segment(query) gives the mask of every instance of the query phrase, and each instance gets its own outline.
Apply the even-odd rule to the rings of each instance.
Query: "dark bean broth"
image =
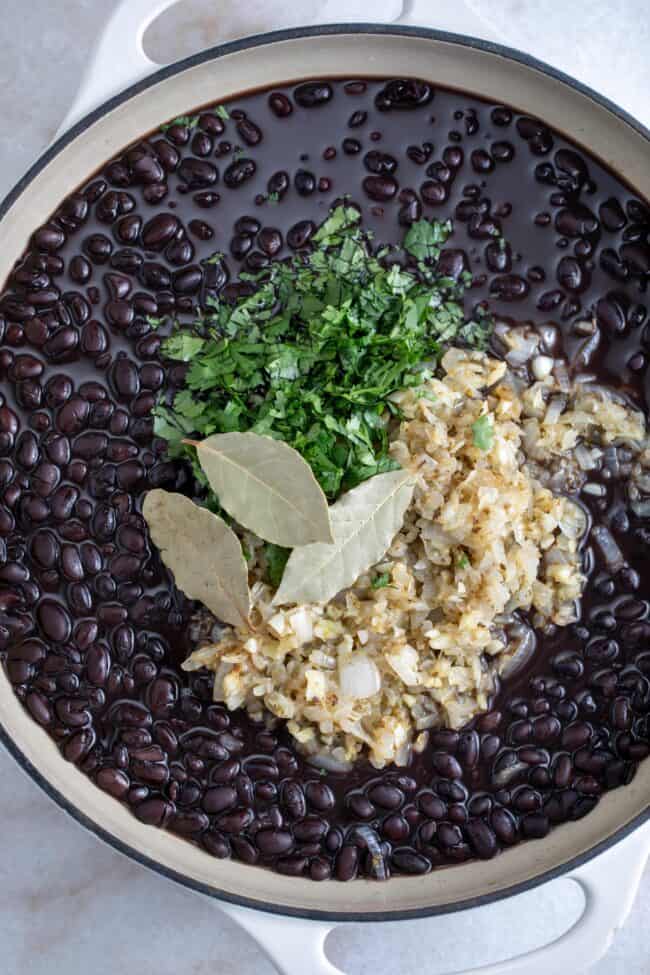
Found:
[[[584,560],[591,577],[580,624],[545,637],[527,667],[500,688],[491,710],[462,732],[440,730],[408,768],[377,771],[364,762],[348,774],[319,774],[302,761],[285,731],[269,732],[211,702],[212,674],[183,674],[190,603],[171,587],[139,513],[142,494],[152,486],[195,493],[189,471],[165,459],[164,443],[153,437],[152,406],[183,382],[182,370],[160,360],[161,334],[146,320],[171,314],[188,321],[218,293],[238,294],[237,274],[304,246],[335,200],[349,193],[379,242],[398,243],[409,223],[421,216],[454,219],[454,233],[441,259],[447,274],[473,271],[466,311],[483,301],[498,317],[560,324],[564,350],[577,369],[587,367],[645,409],[650,212],[614,174],[541,123],[457,92],[396,83],[335,81],[249,95],[228,104],[230,119],[206,111],[194,128],[179,123],[128,150],[64,203],[33,237],[0,298],[2,397],[0,403],[0,650],[16,694],[70,760],[110,794],[130,804],[139,820],[191,838],[216,857],[230,856],[319,880],[374,874],[360,823],[376,828],[390,873],[421,874],[436,866],[489,856],[521,839],[544,837],[552,825],[588,814],[604,791],[630,781],[650,742],[650,635],[647,562],[650,528],[626,510],[621,486],[603,478],[606,496],[587,500],[594,522],[609,526],[628,562],[613,579],[587,540]],[[600,345],[585,364],[573,322],[596,315]]]

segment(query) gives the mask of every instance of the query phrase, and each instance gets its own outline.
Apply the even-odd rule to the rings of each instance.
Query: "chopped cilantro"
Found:
[[[187,332],[177,331],[165,341],[165,351],[168,357],[177,360],[184,362],[188,362],[192,360],[197,353],[201,350],[206,343],[204,339]]]
[[[208,264],[216,264],[220,263],[223,259],[225,255],[219,251],[215,251],[210,257],[204,259],[203,263]]]
[[[166,321],[166,317],[158,317],[150,315],[145,316],[145,320],[150,327],[154,330],[160,327]]]
[[[387,587],[389,585],[391,578],[390,572],[383,572],[385,573],[378,574],[374,577],[371,583],[372,590],[376,590]]]
[[[457,560],[457,567],[462,570],[468,568],[470,564],[470,560],[464,551],[459,556]]]
[[[214,110],[216,115],[223,120],[228,120],[230,117],[228,110],[222,105],[217,105]]]
[[[201,485],[206,486],[192,447],[181,442],[188,437],[196,439],[216,433],[247,430],[284,440],[303,455],[329,499],[376,474],[398,467],[389,454],[387,420],[400,412],[390,400],[390,394],[405,387],[421,388],[434,373],[443,344],[454,341],[482,348],[492,325],[486,315],[467,322],[462,303],[464,284],[435,275],[435,258],[452,225],[420,221],[410,227],[404,245],[418,266],[392,264],[386,247],[373,253],[356,208],[346,205],[335,208],[312,237],[312,250],[272,264],[261,272],[240,275],[256,289],[230,303],[214,297],[194,325],[178,324],[162,347],[167,358],[188,364],[184,385],[171,402],[161,403],[155,409],[155,433],[168,441],[171,456],[186,456]]]
[[[406,251],[416,258],[417,262],[434,261],[438,259],[440,252],[440,245],[444,244],[452,229],[450,220],[443,223],[435,221],[420,220],[412,224],[405,236],[403,246]]]
[[[479,417],[472,425],[473,442],[475,446],[484,451],[488,451],[492,448],[494,437],[494,431],[492,422],[488,414]]]
[[[279,587],[284,570],[290,554],[290,549],[271,543],[266,543],[264,547],[264,554],[266,559],[268,579],[272,586]]]
[[[266,201],[271,204],[277,204],[279,201],[279,192],[272,192],[267,194]]]
[[[194,128],[198,125],[199,117],[198,115],[194,116],[180,116],[169,122],[160,126],[160,130],[164,132],[176,125],[189,127],[190,128]]]
[[[246,544],[243,541],[241,544],[242,553],[246,561],[249,563],[252,557],[252,553]]]

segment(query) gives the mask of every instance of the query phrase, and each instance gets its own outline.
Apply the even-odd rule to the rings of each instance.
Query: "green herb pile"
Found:
[[[451,224],[422,220],[410,226],[403,242],[403,264],[396,263],[399,253],[386,248],[373,254],[368,235],[359,227],[360,214],[353,206],[338,206],[314,235],[312,251],[275,264],[256,275],[240,275],[256,284],[256,292],[233,303],[215,302],[195,325],[177,325],[162,347],[167,358],[189,363],[184,386],[170,405],[158,404],[155,415],[155,433],[167,440],[172,457],[186,456],[204,481],[192,447],[182,442],[185,437],[206,437],[214,433],[249,430],[286,441],[304,456],[330,500],[371,476],[397,467],[389,456],[385,412],[398,412],[388,398],[394,391],[423,384],[434,371],[443,345],[454,343],[484,348],[490,327],[487,318],[466,322],[461,297],[471,275],[465,273],[460,282],[435,274],[441,247],[451,232]]]

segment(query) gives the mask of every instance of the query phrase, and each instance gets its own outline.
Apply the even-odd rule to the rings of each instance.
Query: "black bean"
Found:
[[[293,847],[293,839],[292,835],[289,831],[278,829],[261,829],[255,835],[255,843],[260,852],[264,856],[276,856],[288,853]]]
[[[517,841],[517,826],[516,821],[512,815],[506,808],[494,808],[490,818],[491,827],[498,838],[504,845],[510,845]]]
[[[37,691],[31,691],[25,699],[26,706],[33,718],[41,725],[47,725],[51,723],[53,719],[51,708],[45,696]]]
[[[160,826],[168,823],[173,814],[173,805],[160,798],[152,798],[144,801],[135,806],[134,811],[137,818],[142,822],[149,825]]]
[[[542,813],[531,813],[523,817],[521,821],[521,830],[524,837],[531,838],[541,838],[547,835],[550,825],[548,817]]]
[[[34,232],[32,239],[32,244],[39,250],[47,252],[52,252],[61,248],[65,242],[66,238],[65,233],[59,228],[51,224],[45,224]]]
[[[413,79],[403,80],[389,81],[385,86],[375,97],[375,105],[380,111],[405,110],[412,110],[428,104],[433,98],[434,94],[433,89],[428,83]]]
[[[258,236],[258,243],[262,251],[270,257],[274,256],[281,250],[283,241],[281,232],[275,228],[266,227],[262,229]]]
[[[97,773],[96,780],[98,786],[111,795],[116,798],[123,798],[127,793],[130,787],[130,781],[127,775],[119,769],[107,767],[102,769]]]
[[[401,873],[412,875],[421,875],[427,873],[431,870],[431,863],[429,859],[421,853],[420,854],[408,847],[393,850],[391,857],[391,865]]]
[[[225,170],[223,179],[227,187],[233,189],[242,185],[253,177],[257,169],[255,161],[249,158],[241,158],[231,163]]]
[[[199,207],[207,209],[214,207],[219,202],[220,198],[219,193],[212,191],[201,191],[193,195],[193,200]]]
[[[507,274],[494,277],[490,284],[490,292],[492,296],[502,301],[511,302],[521,300],[528,294],[530,287],[527,281],[518,275],[514,274]]]
[[[172,285],[176,293],[185,295],[194,294],[200,290],[202,279],[202,268],[198,265],[189,265],[180,270],[175,272],[172,276]]]
[[[249,119],[241,119],[236,125],[237,133],[246,144],[250,146],[257,145],[262,139],[262,132],[260,128]]]
[[[217,167],[213,164],[203,159],[189,157],[185,157],[182,161],[177,171],[179,177],[188,188],[194,190],[203,189],[213,185],[218,181],[219,173]],[[230,185],[227,180],[227,185]]]
[[[323,106],[329,102],[333,96],[333,89],[327,82],[307,82],[294,89],[293,96],[296,103],[303,108],[310,108]]]
[[[60,603],[50,599],[43,599],[37,609],[37,617],[39,625],[45,637],[57,643],[65,643],[69,638],[72,628],[70,619],[65,609]]]
[[[396,182],[391,176],[368,176],[363,181],[363,188],[367,195],[373,200],[379,202],[387,202],[395,196],[398,187]]]
[[[357,873],[359,861],[359,852],[357,847],[352,845],[344,845],[338,854],[336,859],[335,870],[337,879],[341,881],[348,881],[353,879]]]
[[[240,835],[252,822],[254,818],[254,814],[250,808],[240,807],[223,813],[216,819],[215,824],[221,832],[228,834]]]
[[[372,787],[368,792],[368,796],[372,802],[385,809],[392,810],[400,808],[404,801],[404,794],[400,788],[381,783]]]
[[[271,110],[277,118],[286,118],[292,113],[293,109],[292,103],[285,93],[278,92],[272,92],[268,97],[268,103]]]
[[[398,164],[396,159],[392,156],[386,153],[375,150],[372,150],[364,156],[364,164],[367,170],[376,175],[391,175],[396,169]]]
[[[616,232],[622,229],[628,221],[618,200],[612,196],[599,206],[599,216],[604,227],[611,232]]]
[[[420,188],[420,194],[424,203],[431,206],[436,206],[445,202],[448,197],[448,190],[444,183],[438,180],[429,180],[423,183]]]
[[[315,191],[316,185],[316,180],[314,174],[304,169],[300,169],[296,171],[294,178],[294,186],[299,195],[304,196],[309,196]]]
[[[390,841],[394,843],[401,843],[408,839],[410,832],[410,826],[406,819],[400,815],[395,814],[384,819],[381,828],[382,834]]]
[[[316,229],[316,225],[311,220],[305,220],[297,223],[292,226],[287,233],[287,243],[290,248],[294,250],[298,250],[303,248],[308,244]]]
[[[137,395],[140,388],[140,384],[137,366],[130,360],[125,357],[122,357],[117,359],[111,371],[111,382],[116,395],[122,402],[127,402]]]

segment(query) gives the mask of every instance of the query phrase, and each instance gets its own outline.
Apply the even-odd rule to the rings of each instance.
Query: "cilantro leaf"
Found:
[[[479,417],[472,425],[473,444],[483,451],[488,451],[492,448],[494,439],[494,430],[491,418],[487,414]]]
[[[198,115],[194,116],[180,116],[171,121],[160,126],[160,131],[165,132],[175,125],[184,126],[190,128],[194,128],[198,125],[199,117]]]
[[[272,543],[266,543],[264,547],[264,555],[266,560],[268,579],[272,586],[279,587],[291,550]]]
[[[370,477],[399,467],[389,454],[388,421],[400,412],[389,396],[406,386],[421,390],[434,373],[443,347],[451,340],[484,348],[491,324],[487,315],[466,321],[462,303],[464,282],[436,276],[435,261],[452,225],[422,220],[411,226],[403,244],[417,261],[417,268],[397,265],[386,247],[373,252],[356,207],[337,205],[312,237],[312,249],[239,278],[250,286],[233,302],[211,297],[194,325],[176,322],[162,349],[167,358],[188,364],[183,385],[171,404],[161,402],[155,412],[156,433],[168,441],[171,456],[185,456],[202,486],[206,483],[196,465],[195,452],[181,442],[184,438],[247,430],[284,440],[303,455],[330,500]],[[224,259],[216,253],[207,262]],[[208,504],[219,504],[211,495]]]
[[[332,244],[340,235],[360,221],[361,214],[356,208],[342,206],[336,208],[318,229],[313,238],[314,242],[328,246]]]
[[[167,317],[160,317],[149,315],[145,316],[145,320],[151,329],[155,330],[165,323]]]
[[[216,115],[220,118],[225,121],[230,119],[230,115],[228,111],[225,106],[221,105],[217,105],[214,109]]]
[[[444,244],[451,232],[451,222],[428,221],[424,218],[412,224],[406,234],[403,243],[404,249],[420,262],[437,260],[440,253],[440,245]]]
[[[163,346],[164,354],[169,358],[185,362],[191,361],[194,357],[203,347],[205,343],[204,339],[184,331],[180,331],[169,337],[165,342]]]
[[[376,590],[387,587],[390,584],[391,578],[390,572],[383,572],[385,573],[378,574],[372,579],[371,584],[371,589]]]

